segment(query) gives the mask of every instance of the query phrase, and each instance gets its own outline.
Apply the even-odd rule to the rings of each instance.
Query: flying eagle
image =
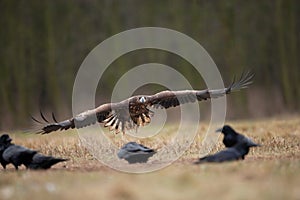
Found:
[[[151,116],[155,113],[150,108],[167,108],[179,106],[180,104],[191,103],[198,101],[206,100],[212,98],[217,98],[230,93],[233,91],[239,90],[245,88],[252,83],[253,73],[247,72],[248,73],[243,73],[238,81],[233,80],[233,81],[227,88],[211,90],[210,89],[200,90],[163,91],[152,95],[141,95],[133,96],[127,99],[117,103],[106,103],[94,109],[83,112],[71,118],[64,121],[58,122],[52,113],[52,117],[55,123],[51,123],[50,124],[41,112],[41,116],[45,122],[49,123],[37,132],[41,134],[47,134],[54,131],[61,130],[66,130],[72,128],[82,128],[97,123],[95,122],[103,123],[105,127],[108,127],[117,133],[121,131],[125,134],[125,131],[143,126],[151,122]],[[34,121],[41,123],[40,121],[32,117]]]

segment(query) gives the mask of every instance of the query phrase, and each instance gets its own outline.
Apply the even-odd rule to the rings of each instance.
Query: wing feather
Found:
[[[82,113],[81,113],[74,117],[60,122],[57,122],[56,118],[52,116],[55,123],[50,123],[44,126],[38,133],[43,134],[47,134],[51,132],[61,130],[65,130],[77,128],[82,128],[96,123],[97,122],[103,122],[111,113],[111,108],[110,104],[105,104],[101,106],[100,106],[95,109],[86,111]],[[41,114],[41,115],[44,121],[48,122],[48,121],[42,113]],[[40,122],[34,118],[33,117],[34,120]]]
[[[217,98],[231,93],[231,92],[243,89],[248,87],[252,82],[252,80],[254,76],[254,74],[249,71],[247,72],[242,74],[239,80],[237,81],[233,80],[233,82],[226,88],[222,89],[208,90],[210,89],[202,90],[194,90],[172,91],[163,91],[151,96],[148,96],[149,102],[150,100],[150,105],[155,108],[166,108],[179,106],[179,105],[187,103],[192,103],[196,101],[196,100],[200,101],[209,99],[213,98]]]

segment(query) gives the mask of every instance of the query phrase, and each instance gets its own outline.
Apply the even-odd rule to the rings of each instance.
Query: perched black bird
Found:
[[[6,169],[6,165],[10,164],[11,163],[13,164],[16,170],[18,170],[18,166],[25,164],[25,165],[31,162],[32,158],[32,157],[38,152],[33,150],[20,146],[11,143],[12,140],[7,133],[0,136],[0,162],[4,169]]]
[[[4,169],[6,169],[6,165],[10,164],[11,163],[14,165],[16,170],[18,170],[18,166],[24,164],[26,168],[33,169],[48,169],[53,165],[59,162],[67,161],[67,159],[57,158],[49,156],[45,156],[39,153],[36,152],[38,151],[33,150],[11,143],[12,139],[10,138],[8,134],[3,134],[0,138],[0,162]]]
[[[242,74],[241,77],[237,82],[233,81],[228,87],[219,89],[209,90],[211,89],[200,90],[162,91],[152,95],[140,95],[134,96],[117,103],[107,103],[91,110],[85,111],[73,117],[60,122],[55,119],[54,115],[52,115],[54,123],[50,123],[41,112],[42,119],[48,124],[43,126],[39,132],[37,133],[46,134],[59,130],[66,130],[72,128],[82,128],[97,123],[95,122],[103,123],[105,127],[109,127],[111,131],[115,129],[116,133],[121,131],[124,133],[128,130],[137,128],[145,125],[151,123],[151,117],[153,114],[152,108],[156,109],[161,108],[166,109],[188,103],[193,103],[197,101],[203,101],[208,99],[221,97],[231,93],[231,92],[240,90],[248,87],[252,82],[253,75],[250,71]],[[42,122],[32,117],[33,120],[39,123],[43,124]]]
[[[4,169],[6,168],[6,165],[12,163],[17,171],[19,166],[23,164],[25,165],[25,166],[30,164],[32,161],[33,156],[38,152],[18,145],[12,144],[11,143],[8,147],[7,146],[3,152],[2,157],[2,159],[6,162],[2,163],[1,163]]]
[[[215,154],[206,156],[199,159],[195,164],[198,164],[208,162],[219,162],[232,161],[237,160],[244,159],[245,155],[247,155],[251,146],[252,147],[261,146],[259,145],[254,143],[246,140],[243,140],[232,147],[226,148],[226,149]]]
[[[247,141],[249,144],[258,145],[252,141],[252,140],[245,136],[241,134],[236,132],[233,128],[228,125],[226,125],[222,127],[224,128],[217,129],[216,132],[220,132],[223,133],[224,136],[223,141],[223,145],[224,143],[225,147],[232,147],[238,143],[243,141]],[[244,157],[243,158],[244,160]]]
[[[11,145],[11,143],[12,139],[10,138],[8,134],[3,134],[2,136],[1,134],[0,141],[0,162],[4,169],[6,169],[6,165],[9,164],[6,160],[4,160],[2,156],[4,151],[7,147]]]
[[[34,155],[31,162],[28,164],[24,166],[29,169],[47,169],[51,168],[51,166],[56,164],[60,162],[67,161],[68,159],[57,158],[50,156],[46,156],[39,153],[38,153]]]
[[[117,154],[120,159],[124,159],[130,163],[144,163],[148,161],[149,157],[153,156],[156,152],[155,150],[149,148],[135,142],[130,142],[126,144],[119,150],[118,154]]]

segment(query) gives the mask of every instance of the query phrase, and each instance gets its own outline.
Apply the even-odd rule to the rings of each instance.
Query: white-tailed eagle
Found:
[[[167,108],[179,106],[180,104],[191,103],[198,101],[206,100],[212,98],[217,98],[235,91],[245,88],[252,83],[253,73],[248,72],[242,74],[241,78],[237,81],[234,80],[227,88],[210,90],[211,89],[199,90],[166,91],[159,92],[153,95],[141,95],[133,96],[127,99],[117,103],[106,103],[94,109],[83,112],[71,118],[64,121],[58,122],[52,114],[54,123],[49,123],[41,113],[41,117],[49,124],[45,125],[38,133],[45,134],[59,130],[66,130],[72,128],[81,128],[97,123],[95,122],[103,123],[105,127],[110,127],[110,131],[115,129],[116,133],[121,132],[125,133],[125,131],[149,124],[154,112],[149,108]],[[36,122],[42,123],[34,118],[33,118]]]

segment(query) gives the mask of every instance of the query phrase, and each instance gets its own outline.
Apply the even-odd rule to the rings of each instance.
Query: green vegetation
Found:
[[[257,1],[204,1],[200,0],[188,1],[118,1],[76,1],[2,0],[0,4],[0,100],[0,112],[2,117],[0,127],[4,128],[17,127],[23,127],[28,125],[28,115],[37,113],[40,107],[51,110],[62,116],[70,115],[72,87],[77,71],[86,55],[97,45],[107,38],[122,31],[137,27],[154,26],[170,28],[187,34],[202,44],[215,61],[224,77],[225,82],[229,83],[234,74],[238,74],[245,69],[252,68],[256,73],[255,84],[247,92],[236,95],[231,99],[229,116],[242,117],[268,116],[278,113],[294,111],[299,108],[300,92],[298,88],[300,84],[299,73],[299,34],[300,3],[295,0]],[[136,65],[151,62],[157,62],[169,65],[177,69],[188,78],[193,86],[200,89],[205,87],[201,78],[186,61],[172,54],[156,50],[140,50],[121,57],[112,64],[102,80],[101,91],[98,102],[104,101],[110,98],[110,93],[114,85],[122,74]],[[259,111],[252,111],[260,104]]]

